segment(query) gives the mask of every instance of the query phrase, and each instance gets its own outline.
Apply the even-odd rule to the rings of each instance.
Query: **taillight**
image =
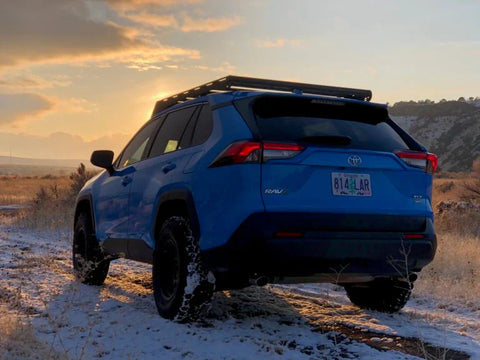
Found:
[[[260,161],[261,145],[259,142],[245,141],[240,141],[230,144],[225,150],[220,153],[217,157],[210,165],[210,167],[215,167],[234,164],[247,163],[257,163]]]
[[[299,153],[304,150],[304,147],[297,144],[268,143],[263,143],[263,161],[278,159],[284,159],[293,157]]]
[[[436,155],[432,153],[402,151],[394,153],[400,158],[408,165],[424,169],[428,173],[434,173],[437,169],[438,163],[438,159]]]
[[[296,144],[270,143],[272,142],[263,143],[256,141],[238,141],[233,143],[220,153],[210,165],[210,167],[215,167],[234,164],[247,163],[258,163],[270,160],[291,158],[304,150],[304,147]]]

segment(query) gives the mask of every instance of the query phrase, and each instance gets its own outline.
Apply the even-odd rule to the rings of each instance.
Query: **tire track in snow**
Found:
[[[361,321],[365,321],[365,312],[361,309],[349,304],[348,305],[333,303],[331,299],[325,299],[303,293],[301,290],[293,289],[286,289],[279,287],[273,287],[272,291],[276,294],[284,299],[290,304],[301,314],[308,319],[314,330],[323,333],[335,332],[339,334],[340,338],[345,337],[368,345],[380,351],[387,351],[392,350],[427,359],[464,360],[470,359],[469,355],[463,352],[452,349],[437,346],[426,342],[422,339],[411,337],[405,337],[392,334],[388,331],[382,332],[382,326],[377,323],[375,319],[371,318],[372,324],[381,331],[372,331],[362,327]],[[331,316],[330,321],[325,321],[326,316]]]

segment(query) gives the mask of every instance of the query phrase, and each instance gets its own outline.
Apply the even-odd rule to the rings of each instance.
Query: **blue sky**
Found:
[[[217,0],[17,0],[0,2],[0,154],[34,157],[87,158],[94,148],[111,148],[118,152],[131,135],[147,120],[156,99],[229,74],[372,89],[374,101],[394,103],[398,101],[479,96],[480,32],[480,1],[377,1],[247,0],[241,1]]]

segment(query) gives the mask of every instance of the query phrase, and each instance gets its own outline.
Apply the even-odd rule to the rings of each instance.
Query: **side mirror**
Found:
[[[113,171],[113,159],[114,155],[113,151],[107,150],[97,150],[93,152],[91,156],[90,161],[93,165],[106,169],[109,173],[110,175]]]

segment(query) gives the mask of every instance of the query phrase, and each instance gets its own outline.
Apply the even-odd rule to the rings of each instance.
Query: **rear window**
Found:
[[[406,150],[408,146],[394,129],[386,122],[388,118],[387,109],[360,104],[318,99],[278,97],[269,96],[258,99],[254,104],[253,109],[262,140],[297,142],[304,142],[326,146],[338,146],[355,149],[360,149],[390,152],[396,150]]]

